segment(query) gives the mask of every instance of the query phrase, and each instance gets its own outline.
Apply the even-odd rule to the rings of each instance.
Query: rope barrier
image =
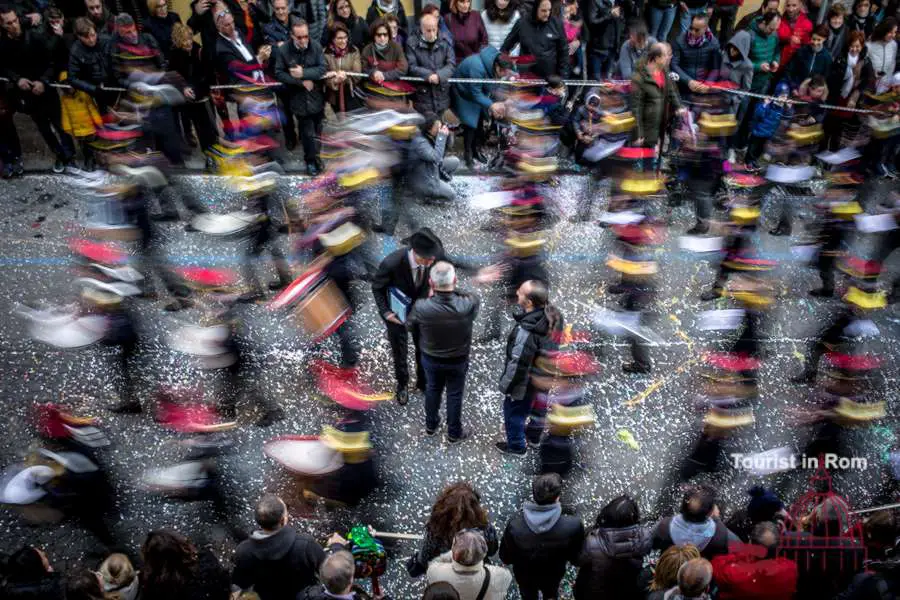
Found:
[[[540,79],[513,80],[501,79],[468,78],[449,78],[446,82],[457,84],[479,84],[500,85],[522,87],[537,87],[547,85],[547,81]],[[792,99],[788,99],[787,103],[794,105],[802,105],[817,106],[825,110],[834,110],[858,114],[891,115],[887,112],[869,109],[864,109]],[[568,87],[613,87],[628,84],[629,80],[565,80],[561,82]],[[280,87],[285,85],[279,82],[260,82],[252,84],[222,84],[209,86],[211,90],[226,90],[251,89],[263,87],[270,88]],[[741,96],[765,100],[776,100],[776,97],[742,90],[722,89],[718,91]],[[413,83],[427,83],[427,79],[411,76],[401,76],[398,80]],[[128,92],[128,88],[116,87],[107,87],[101,84],[99,89],[112,92]],[[73,89],[70,84],[58,83],[50,83],[50,87],[61,89]],[[369,78],[368,74],[356,72],[345,72],[348,76],[356,78]],[[0,81],[11,82],[10,78],[0,77]],[[323,76],[322,81],[329,78]]]

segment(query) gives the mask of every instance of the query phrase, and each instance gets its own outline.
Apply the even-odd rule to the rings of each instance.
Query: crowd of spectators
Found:
[[[777,95],[776,86],[787,84],[788,100],[826,101],[833,105],[897,112],[897,1],[880,4],[857,0],[849,8],[838,2],[770,0],[735,23],[741,0],[649,0],[532,1],[488,0],[480,12],[467,0],[425,5],[417,21],[410,20],[401,2],[374,0],[363,18],[349,0],[194,0],[187,16],[172,11],[165,0],[105,4],[100,0],[55,3],[16,0],[0,7],[0,84],[0,159],[5,177],[23,173],[21,147],[12,116],[18,111],[29,115],[54,156],[57,173],[74,163],[77,142],[84,150],[85,168],[94,166],[88,142],[100,119],[116,106],[120,89],[134,82],[134,71],[175,73],[186,102],[176,108],[177,126],[157,136],[167,158],[177,166],[190,146],[208,150],[221,135],[231,139],[242,125],[229,114],[229,102],[252,86],[278,98],[284,147],[293,152],[300,143],[309,173],[321,172],[318,144],[325,118],[336,118],[366,104],[366,80],[402,95],[405,88],[390,85],[405,76],[419,78],[406,96],[409,107],[452,126],[462,123],[466,166],[483,161],[481,132],[486,122],[506,116],[494,85],[450,83],[451,77],[502,78],[516,70],[549,80],[577,77],[631,79],[634,86],[629,105],[639,124],[631,138],[639,145],[654,146],[669,120],[669,107],[697,107],[725,81],[739,91]],[[728,104],[741,124],[739,132],[724,142],[728,150],[745,150],[758,120],[759,99],[733,94]],[[814,116],[825,125],[832,150],[861,117],[832,110]],[[581,86],[567,89],[564,141],[581,142],[575,104],[590,96]],[[882,143],[881,156],[871,165],[873,172],[894,176],[895,143]],[[73,89],[52,89],[61,80]],[[812,82],[821,95],[808,95]],[[678,89],[666,83],[672,73]],[[218,90],[215,85],[245,86]]]
[[[425,577],[424,599],[503,600],[515,587],[523,600],[572,597],[576,599],[619,598],[656,600],[853,599],[895,598],[900,582],[895,554],[898,525],[890,509],[871,514],[860,526],[853,526],[845,501],[837,495],[822,495],[807,514],[791,515],[773,491],[758,487],[751,489],[749,501],[724,520],[715,489],[702,484],[688,487],[675,514],[655,522],[643,521],[636,501],[626,494],[610,500],[588,523],[560,501],[564,493],[562,477],[550,472],[532,480],[532,499],[508,519],[499,535],[477,491],[465,481],[451,484],[440,493],[432,508],[419,549],[404,563],[410,578]],[[138,553],[124,547],[95,566],[56,572],[46,552],[28,545],[3,558],[2,596],[10,600],[304,600],[373,598],[366,582],[357,579],[365,569],[351,542],[334,532],[324,544],[292,527],[286,505],[277,495],[265,494],[255,506],[256,530],[237,545],[230,573],[210,550],[169,529],[149,532]],[[393,576],[374,597],[389,597]],[[573,593],[561,592],[569,568],[574,569],[565,587]]]

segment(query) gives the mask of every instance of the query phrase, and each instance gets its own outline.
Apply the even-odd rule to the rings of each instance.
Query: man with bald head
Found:
[[[454,72],[456,65],[455,55],[451,44],[439,35],[438,20],[437,15],[429,14],[421,18],[419,31],[412,34],[408,40],[406,54],[409,66],[409,75],[423,78],[426,82],[418,85],[413,101],[414,107],[421,114],[433,113],[440,116],[450,107],[450,88],[449,79]]]
[[[684,563],[679,569],[677,575],[678,587],[675,593],[665,595],[668,600],[708,600],[710,597],[708,592],[712,580],[713,570],[712,565],[706,559],[698,558]]]

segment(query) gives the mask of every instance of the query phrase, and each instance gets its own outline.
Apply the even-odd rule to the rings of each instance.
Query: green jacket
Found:
[[[661,126],[665,115],[666,103],[671,111],[680,108],[680,100],[675,84],[669,77],[665,77],[665,85],[663,89],[659,87],[647,69],[646,63],[642,61],[637,67],[632,78],[632,90],[631,94],[632,112],[636,121],[635,138],[643,138],[645,147],[653,146],[658,142]]]
[[[778,38],[777,34],[773,33],[766,36],[759,32],[759,18],[752,20],[749,30],[751,37],[751,42],[749,58],[753,65],[754,73],[750,91],[757,93],[765,93],[769,85],[772,76],[772,72],[764,72],[759,67],[764,63],[769,63],[780,58]]]

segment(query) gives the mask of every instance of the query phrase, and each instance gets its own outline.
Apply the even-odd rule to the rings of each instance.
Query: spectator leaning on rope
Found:
[[[716,78],[721,64],[721,56],[719,44],[708,27],[708,17],[704,14],[698,14],[692,17],[689,29],[677,38],[672,50],[671,68],[679,77],[679,89],[683,94],[698,93],[705,93],[709,90],[703,82]]]
[[[377,19],[370,27],[372,42],[363,49],[362,56],[363,70],[377,85],[387,81],[395,81],[408,73],[408,63],[401,46],[390,39],[390,31],[388,25],[381,19]]]
[[[326,87],[326,100],[338,117],[347,111],[353,110],[359,107],[360,103],[356,95],[356,80],[346,73],[351,72],[361,72],[362,68],[359,49],[351,44],[349,31],[342,22],[337,22],[333,25],[331,40],[328,46],[324,51],[324,56],[327,70],[325,83]]]
[[[85,92],[94,98],[101,113],[105,113],[109,107],[115,104],[117,93],[102,90],[102,86],[109,86],[112,78],[106,49],[107,41],[99,39],[94,26],[90,20],[84,16],[75,20],[74,28],[76,39],[69,54],[68,81],[74,88]]]
[[[440,38],[438,31],[438,17],[434,15],[426,15],[420,20],[419,31],[414,31],[410,36],[407,47],[407,58],[410,75],[421,78],[426,81],[417,85],[413,101],[414,109],[421,114],[431,113],[440,116],[450,107],[450,85],[449,80],[453,75],[457,62],[453,49],[445,39]]]

